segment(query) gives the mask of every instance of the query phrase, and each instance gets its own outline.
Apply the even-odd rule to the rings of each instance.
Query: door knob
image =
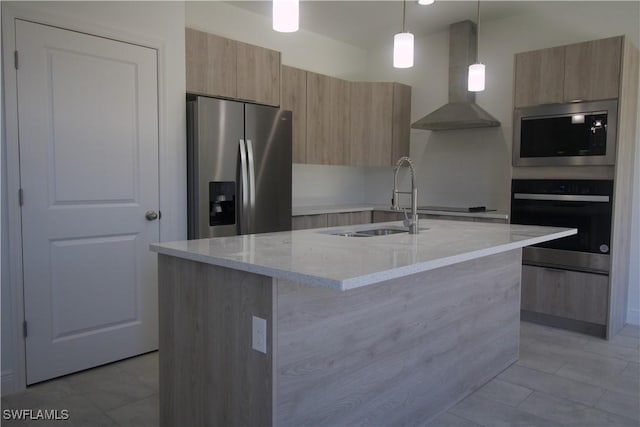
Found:
[[[148,221],[152,221],[158,219],[159,216],[157,212],[153,210],[148,210],[147,212],[146,210],[145,216]]]

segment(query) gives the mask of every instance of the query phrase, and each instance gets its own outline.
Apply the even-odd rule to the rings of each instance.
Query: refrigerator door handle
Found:
[[[240,219],[239,224],[239,234],[248,234],[248,225],[249,203],[249,191],[247,160],[247,151],[244,138],[239,140],[241,179],[241,204],[239,216]]]
[[[248,233],[253,233],[254,231],[255,214],[256,200],[256,187],[255,178],[254,155],[253,145],[251,139],[246,139],[247,150],[248,168],[249,190],[249,210],[247,215],[248,225]]]

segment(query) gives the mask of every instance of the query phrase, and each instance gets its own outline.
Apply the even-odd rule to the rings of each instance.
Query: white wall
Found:
[[[184,56],[184,3],[178,2],[2,2],[3,28],[3,44],[9,43],[12,24],[11,15],[43,23],[148,46],[158,49],[160,152],[160,207],[163,217],[160,227],[160,236],[163,241],[185,239],[186,235],[186,130]],[[3,233],[2,248],[2,356],[3,394],[25,386],[21,374],[21,341],[14,335],[19,329],[20,308],[16,305],[17,298],[5,273],[15,261],[6,256],[6,233]],[[7,195],[2,193],[2,228],[7,227]],[[11,45],[3,58],[5,63],[11,63]],[[3,163],[7,143],[3,131]],[[6,182],[6,168],[2,167],[2,183]],[[15,105],[6,105],[7,109],[15,109]],[[3,94],[12,88],[3,88]],[[3,115],[5,112],[5,103],[3,97]]]

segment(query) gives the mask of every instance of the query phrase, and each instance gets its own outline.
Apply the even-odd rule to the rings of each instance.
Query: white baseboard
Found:
[[[17,385],[17,377],[13,371],[8,370],[1,373],[1,379],[0,392],[2,396],[13,393],[17,392],[22,388]]]
[[[640,309],[628,309],[626,319],[626,323],[640,326]]]

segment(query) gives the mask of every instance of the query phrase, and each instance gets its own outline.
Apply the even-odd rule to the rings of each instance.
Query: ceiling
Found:
[[[402,1],[344,1],[300,0],[300,28],[332,38],[358,47],[369,48],[391,39],[394,34],[402,30]],[[406,29],[418,37],[425,36],[447,30],[451,23],[469,19],[476,22],[477,1],[437,0],[433,5],[421,6],[414,0],[407,0],[406,5]],[[535,2],[523,1],[481,1],[480,6],[480,21],[491,20],[530,12]],[[263,16],[271,17],[271,0],[260,1],[226,1],[230,4]]]

